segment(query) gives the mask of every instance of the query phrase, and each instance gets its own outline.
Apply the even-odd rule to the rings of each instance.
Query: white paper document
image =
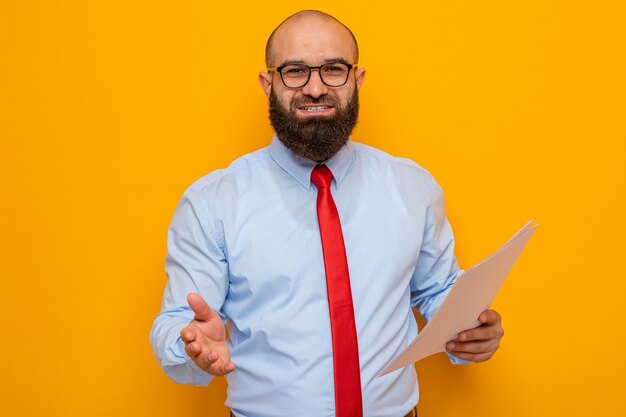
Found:
[[[416,362],[432,354],[445,351],[445,344],[456,337],[459,332],[479,326],[478,316],[491,305],[499,289],[535,230],[537,226],[530,221],[510,240],[496,252],[458,277],[443,303],[432,318],[412,343],[381,370],[378,375],[381,376],[404,367],[409,364]]]

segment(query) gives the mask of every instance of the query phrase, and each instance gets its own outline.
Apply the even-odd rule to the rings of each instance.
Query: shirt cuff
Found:
[[[449,353],[446,352],[446,354],[449,358],[451,363],[455,365],[465,365],[472,364],[473,362],[461,359],[458,358]]]

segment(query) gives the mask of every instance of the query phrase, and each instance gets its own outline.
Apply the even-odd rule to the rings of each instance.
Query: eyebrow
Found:
[[[343,58],[328,58],[323,61],[322,64],[331,63],[337,63],[350,64],[348,61]],[[303,60],[287,60],[282,62],[281,66],[296,64],[307,65]]]

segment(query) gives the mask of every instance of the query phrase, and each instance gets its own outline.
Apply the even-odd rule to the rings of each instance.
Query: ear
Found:
[[[357,90],[361,90],[360,89],[364,81],[365,76],[366,72],[365,68],[358,68],[355,72]]]
[[[271,90],[272,80],[272,76],[270,73],[264,72],[260,72],[258,76],[258,81],[261,87],[269,100]]]

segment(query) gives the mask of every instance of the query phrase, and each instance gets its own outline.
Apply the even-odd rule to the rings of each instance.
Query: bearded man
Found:
[[[233,162],[228,168],[211,173],[187,188],[177,208],[168,233],[167,282],[161,311],[152,328],[151,341],[155,355],[168,377],[179,383],[207,385],[215,375],[228,378],[228,405],[236,417],[388,417],[415,416],[419,390],[413,365],[381,377],[375,375],[418,335],[412,307],[430,320],[460,273],[454,254],[454,239],[445,214],[442,191],[427,171],[412,162],[352,141],[350,135],[358,119],[358,92],[364,81],[365,70],[358,67],[358,47],[353,32],[333,17],[318,11],[303,11],[287,18],[270,36],[266,50],[267,72],[259,73],[259,82],[269,101],[270,119],[276,133],[269,146]],[[463,332],[446,346],[453,363],[488,360],[498,348],[503,333],[499,314],[490,310],[479,315],[483,326]]]

